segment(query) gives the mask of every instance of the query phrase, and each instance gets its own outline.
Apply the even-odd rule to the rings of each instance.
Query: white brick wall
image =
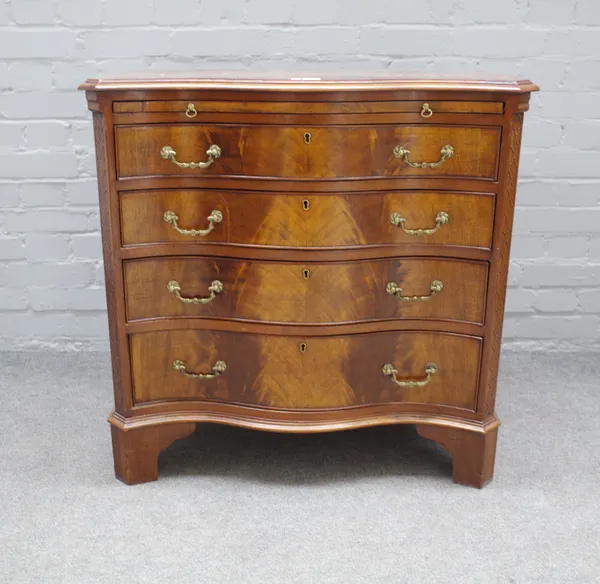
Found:
[[[600,346],[600,4],[599,0],[373,0],[368,2],[320,0],[128,0],[96,0],[0,0],[0,323],[0,347],[106,347],[107,339],[91,126],[83,95],[74,90],[85,77],[143,68],[314,68],[339,66],[372,69],[424,70],[430,73],[489,72],[527,77],[542,85],[543,92],[534,96],[526,118],[504,342],[528,348]]]

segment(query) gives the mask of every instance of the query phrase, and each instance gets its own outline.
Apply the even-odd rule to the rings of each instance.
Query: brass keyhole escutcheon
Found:
[[[305,353],[307,349],[307,344],[303,342],[303,343],[300,344],[299,348],[301,353]]]
[[[310,133],[308,132],[307,131],[304,135],[304,140],[306,144],[310,144],[311,143],[311,139],[312,137]]]
[[[310,203],[309,200],[306,199],[302,201],[303,210],[308,211],[310,207]]]
[[[303,272],[303,278],[306,280],[308,280],[310,276],[310,270],[308,269],[304,269]]]

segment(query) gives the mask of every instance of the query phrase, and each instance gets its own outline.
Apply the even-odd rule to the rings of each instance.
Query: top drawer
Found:
[[[490,126],[381,125],[373,126],[261,126],[180,124],[116,126],[117,171],[120,178],[132,177],[180,175],[304,179],[374,178],[379,177],[464,177],[492,180],[496,179],[501,128]]]

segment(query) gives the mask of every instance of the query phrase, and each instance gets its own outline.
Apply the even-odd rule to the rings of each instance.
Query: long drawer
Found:
[[[494,180],[497,175],[501,128],[492,126],[379,125],[367,126],[246,126],[222,124],[206,125],[188,123],[121,126],[116,126],[116,152],[118,177],[160,176],[173,175],[263,177],[298,179],[331,179],[373,177],[466,177]]]
[[[341,323],[395,319],[434,319],[483,324],[488,263],[445,259],[388,259],[340,263],[244,261],[221,258],[178,257],[131,260],[124,263],[127,316],[129,321],[162,317],[216,318],[269,322],[313,324]]]
[[[126,246],[151,243],[193,242],[258,246],[317,248],[351,247],[371,245],[406,244],[447,245],[491,249],[495,195],[491,194],[471,194],[456,192],[422,191],[402,191],[343,195],[268,193],[257,193],[250,191],[224,191],[208,189],[127,191],[120,193],[121,227],[122,244]]]
[[[131,342],[134,399],[136,403],[185,400],[216,401],[285,409],[323,409],[387,403],[411,403],[438,404],[471,410],[475,408],[480,356],[482,341],[477,337],[425,332],[375,333],[338,337],[313,337],[307,338],[189,330],[134,333]]]

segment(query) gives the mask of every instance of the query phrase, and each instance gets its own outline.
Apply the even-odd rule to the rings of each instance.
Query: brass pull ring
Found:
[[[435,280],[431,282],[429,295],[421,296],[402,296],[402,289],[394,282],[388,282],[386,288],[386,292],[390,295],[396,296],[400,300],[407,302],[426,301],[430,299],[438,293],[442,291],[444,287],[443,282],[439,280]]]
[[[406,234],[419,236],[432,234],[438,231],[441,227],[441,226],[449,223],[450,218],[448,213],[444,211],[439,211],[436,216],[436,226],[432,228],[422,229],[407,229],[405,226],[406,219],[397,212],[392,213],[390,216],[390,222],[392,225],[399,226]]]
[[[214,225],[222,222],[223,216],[221,212],[217,210],[213,210],[207,218],[209,225],[207,229],[189,229],[189,230],[180,228],[178,224],[178,216],[172,210],[167,210],[163,216],[165,222],[173,226],[174,229],[183,235],[194,236],[206,236],[214,229]]]
[[[433,112],[430,107],[428,103],[424,103],[422,106],[422,111],[421,109],[420,115],[424,118],[428,118],[432,116]]]
[[[161,157],[166,160],[169,160],[181,168],[187,168],[194,169],[199,168],[203,169],[209,167],[214,161],[220,157],[222,153],[221,148],[217,145],[211,145],[206,152],[209,158],[207,162],[180,162],[176,160],[176,152],[172,147],[167,145],[162,147],[160,151]]]
[[[198,379],[214,379],[222,374],[226,372],[227,368],[226,362],[221,360],[216,361],[212,369],[213,373],[206,374],[198,373],[192,373],[187,371],[185,367],[185,363],[181,360],[173,360],[173,368],[178,371],[185,376],[189,378]]]
[[[192,118],[196,117],[198,112],[197,111],[194,104],[193,103],[189,103],[186,110],[185,114],[188,118]]]
[[[409,160],[410,151],[401,145],[396,146],[393,151],[395,157],[403,160],[409,166],[415,168],[432,168],[437,167],[453,156],[455,151],[453,146],[449,144],[442,146],[440,153],[441,153],[441,158],[436,162],[413,162]]]
[[[439,369],[437,364],[433,362],[426,363],[424,368],[426,376],[425,379],[411,380],[399,380],[397,377],[398,370],[394,368],[392,364],[385,364],[382,368],[383,374],[392,378],[392,379],[398,386],[411,388],[418,387],[422,387],[428,384],[433,376],[437,373]]]
[[[173,280],[168,282],[167,286],[167,290],[178,298],[182,302],[188,304],[208,304],[219,294],[223,292],[224,288],[223,284],[218,280],[213,281],[208,288],[210,294],[208,297],[202,298],[196,297],[188,298],[181,296],[181,288],[178,282]]]

